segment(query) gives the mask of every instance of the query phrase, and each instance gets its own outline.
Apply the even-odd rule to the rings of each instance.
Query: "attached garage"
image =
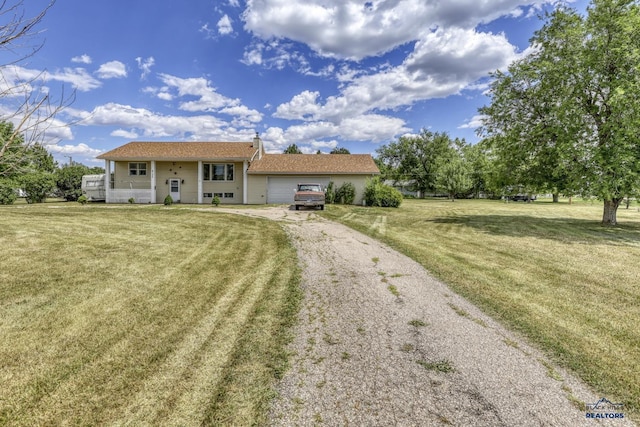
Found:
[[[354,204],[362,204],[364,191],[368,178],[381,174],[370,154],[265,154],[258,159],[252,160],[247,171],[249,188],[248,199],[248,204],[293,204],[294,190],[298,183],[319,183],[326,188],[331,180],[336,189],[348,182],[354,185],[356,192]]]
[[[267,203],[272,204],[292,204],[295,190],[298,183],[320,183],[323,187],[327,186],[330,180],[330,177],[310,176],[302,176],[271,176],[267,177]]]

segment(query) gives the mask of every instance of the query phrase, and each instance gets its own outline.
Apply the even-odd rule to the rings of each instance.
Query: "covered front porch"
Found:
[[[186,203],[209,204],[215,196],[223,203],[248,204],[247,171],[249,161],[235,162],[210,160],[189,161],[144,161],[133,159],[129,161],[115,161],[105,160],[106,203],[137,203],[152,204],[163,203],[166,196],[170,195],[175,203]]]

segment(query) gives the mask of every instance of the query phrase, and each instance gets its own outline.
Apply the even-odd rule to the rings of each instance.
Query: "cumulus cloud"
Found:
[[[129,130],[119,129],[110,133],[111,136],[124,138],[127,139],[137,139],[138,137],[138,133],[132,130]]]
[[[177,93],[174,97],[190,99],[187,101],[181,101],[178,107],[182,110],[190,112],[215,112],[230,115],[251,122],[258,122],[262,120],[262,114],[256,110],[251,109],[243,105],[239,99],[235,98],[230,98],[218,93],[208,80],[204,78],[181,78],[166,74],[160,74],[159,78],[166,86],[159,91],[168,101],[169,96],[173,96],[172,91]]]
[[[437,30],[415,45],[413,52],[399,66],[386,69],[379,72],[352,77],[341,90],[339,95],[331,96],[323,100],[318,91],[304,91],[292,97],[291,100],[278,106],[273,116],[284,119],[307,121],[328,121],[338,124],[346,120],[364,116],[376,111],[389,111],[409,107],[416,102],[458,94],[472,83],[485,76],[491,71],[505,66],[518,56],[515,50],[502,34],[496,35],[484,33],[479,33],[474,30],[453,29],[448,31]],[[379,114],[376,118],[378,125],[384,122]],[[396,121],[391,120],[395,129],[401,128]]]
[[[304,43],[321,56],[359,60],[366,57],[377,56],[403,45],[418,40],[435,29],[453,27],[471,29],[482,23],[490,22],[499,17],[517,14],[521,6],[531,4],[532,0],[497,0],[489,1],[467,0],[431,2],[420,0],[405,0],[364,2],[357,0],[249,0],[244,14],[245,28],[261,39],[286,39]],[[555,0],[537,0],[536,5],[551,3]]]
[[[502,69],[521,55],[505,35],[478,31],[477,26],[503,16],[521,16],[531,0],[498,0],[494,1],[460,0],[453,2],[427,2],[423,0],[406,0],[361,2],[353,0],[249,0],[244,16],[245,28],[259,37],[244,51],[244,64],[278,69],[289,67],[303,74],[333,78],[340,83],[337,94],[325,97],[317,90],[304,90],[277,106],[273,117],[299,122],[273,134],[275,144],[305,141],[319,141],[333,138],[362,141],[385,141],[410,131],[405,122],[394,116],[398,110],[411,108],[417,102],[459,94],[464,90],[479,90],[487,85],[481,81],[493,70]],[[293,42],[304,43],[321,57],[335,59],[316,71],[312,71],[307,60],[296,50],[300,47]],[[395,65],[385,61],[376,62],[374,58],[401,46],[408,52]],[[536,0],[534,8],[556,0]],[[363,58],[369,58],[366,68],[362,62]]]
[[[229,17],[229,16],[225,14],[218,22],[217,24],[218,32],[220,35],[228,35],[234,32],[233,31],[232,21]]]
[[[110,61],[101,65],[95,73],[99,78],[104,79],[119,78],[123,78],[127,76],[127,72],[125,64],[119,61]]]
[[[414,50],[406,60],[404,65],[409,73],[417,72],[420,76],[428,76],[439,82],[444,83],[454,81],[460,82],[466,85],[484,76],[490,71],[500,68],[504,68],[518,56],[513,45],[512,46],[503,34],[479,33],[472,29],[464,29],[452,28],[447,30],[441,29],[431,33],[415,44]]]
[[[26,68],[18,66],[8,66],[3,68],[2,73],[2,79],[0,79],[0,89],[5,97],[18,96],[24,96],[25,90],[30,91],[39,85],[44,85],[52,81],[56,81],[69,84],[75,89],[84,92],[92,90],[101,87],[102,83],[89,74],[84,68],[65,68],[51,72]],[[44,86],[41,90],[48,90]]]
[[[77,121],[78,126],[91,126],[112,127],[116,128],[111,135],[131,139],[140,138],[151,139],[168,138],[181,140],[240,141],[251,141],[255,133],[255,129],[251,128],[236,129],[228,122],[210,114],[192,115],[188,116],[160,114],[149,109],[116,103],[109,103],[95,107],[92,111],[87,111],[70,109],[68,112],[74,116]]]
[[[71,61],[75,63],[91,64],[92,62],[92,60],[90,56],[86,54],[82,54],[84,55],[77,56],[72,58]]]
[[[92,148],[86,144],[82,143],[76,145],[64,144],[66,145],[46,145],[47,150],[53,153],[75,155],[79,155],[87,157],[94,157],[100,154],[103,151]]]

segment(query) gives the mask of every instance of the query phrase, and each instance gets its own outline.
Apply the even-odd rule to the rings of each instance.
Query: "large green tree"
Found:
[[[387,177],[396,181],[413,181],[417,190],[423,195],[427,192],[437,192],[437,172],[439,168],[455,155],[455,145],[465,144],[462,140],[452,140],[447,133],[433,132],[423,129],[419,135],[407,136],[400,137],[399,140],[381,147],[376,150],[378,160],[388,167]]]
[[[438,188],[446,192],[452,201],[454,201],[457,194],[467,194],[472,188],[471,172],[468,164],[461,155],[453,157],[439,168],[436,175],[436,181]]]
[[[500,169],[508,176],[507,181],[533,187],[542,187],[569,194],[595,195],[604,202],[602,221],[604,225],[615,225],[618,206],[625,196],[635,193],[640,184],[640,67],[640,11],[636,0],[593,0],[584,17],[571,8],[561,7],[547,16],[545,24],[532,38],[533,53],[513,64],[506,73],[496,73],[491,89],[492,104],[483,108],[484,124],[481,130]]]

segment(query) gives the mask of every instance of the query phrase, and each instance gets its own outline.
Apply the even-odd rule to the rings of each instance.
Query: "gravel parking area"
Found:
[[[278,395],[269,414],[274,426],[315,425],[342,426],[536,426],[635,425],[628,419],[603,421],[587,419],[578,402],[594,403],[600,398],[570,374],[552,364],[538,351],[528,345],[526,341],[505,329],[433,277],[418,264],[381,243],[339,224],[322,219],[310,211],[295,211],[284,208],[226,210],[240,214],[261,216],[282,222],[298,252],[303,269],[302,283],[305,297],[292,344],[292,366],[278,386]]]

